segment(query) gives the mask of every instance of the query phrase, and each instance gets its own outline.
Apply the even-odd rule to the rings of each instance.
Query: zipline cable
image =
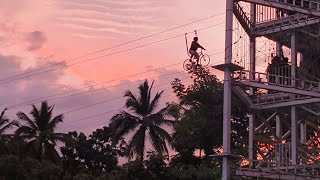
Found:
[[[129,41],[110,47],[95,51],[90,53],[75,57],[65,61],[57,62],[53,64],[46,66],[38,68],[37,69],[22,73],[9,77],[5,78],[0,80],[0,82],[5,81],[7,81],[11,79],[14,79],[21,76],[35,72],[52,67],[62,65],[67,61],[72,61],[86,57],[103,52],[109,50],[126,45],[139,41],[155,36],[168,32],[193,24],[209,19],[215,17],[225,14],[225,12],[224,12],[209,16],[205,18],[200,19],[184,24],[167,29],[162,31],[145,36]]]
[[[80,64],[87,62],[93,61],[98,59],[110,56],[127,52],[137,49],[155,44],[177,38],[186,35],[184,34],[179,34],[181,35],[172,36],[168,38],[163,39],[149,43],[137,46],[123,50],[100,56],[73,63],[65,65],[62,67],[58,67],[53,69],[45,70],[47,71],[42,71],[38,73],[32,74],[18,78],[0,82],[0,85],[15,81],[23,79],[30,77],[36,76],[41,74],[53,71],[72,66]],[[204,30],[220,25],[225,23],[223,22],[216,24],[199,29],[197,30],[200,31]],[[193,33],[194,31],[190,32],[187,33]]]

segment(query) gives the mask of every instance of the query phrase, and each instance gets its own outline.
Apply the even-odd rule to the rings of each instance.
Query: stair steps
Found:
[[[302,27],[308,25],[317,24],[320,22],[320,18],[318,17],[302,14],[296,14],[289,16],[280,18],[266,22],[261,23],[257,24],[256,25],[252,30],[252,34],[256,35],[257,36],[261,36],[268,35],[268,34],[280,32],[297,28]]]
[[[244,29],[248,35],[251,35],[251,30],[252,24],[251,26],[250,20],[246,13],[243,9],[239,3],[234,3],[233,11],[235,16]]]

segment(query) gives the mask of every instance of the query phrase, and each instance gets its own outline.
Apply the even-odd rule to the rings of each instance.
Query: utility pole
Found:
[[[231,154],[231,136],[230,138],[231,130],[231,76],[231,69],[225,67],[224,72],[224,94],[223,117],[223,161],[222,180],[230,180],[231,174],[230,161],[229,157]],[[225,64],[231,64],[232,60],[232,45],[233,37],[232,39],[233,31],[233,0],[226,0],[226,18],[225,51]]]

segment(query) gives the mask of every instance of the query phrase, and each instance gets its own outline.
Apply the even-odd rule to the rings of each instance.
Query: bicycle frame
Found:
[[[200,52],[196,52],[199,54],[199,61],[203,55],[204,57],[203,50],[201,48]],[[195,60],[194,59],[194,57],[193,55],[191,59],[191,55],[189,55],[191,61]]]

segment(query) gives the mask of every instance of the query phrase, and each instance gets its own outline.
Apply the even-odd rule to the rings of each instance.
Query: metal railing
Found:
[[[294,28],[296,27],[292,25],[298,25],[299,23],[304,26],[303,22],[311,22],[311,20],[316,20],[320,18],[316,17],[313,17],[309,15],[299,14],[296,14],[292,15],[271,20],[265,22],[257,23],[253,30],[253,32],[255,32],[277,29],[275,28],[280,28],[280,29],[286,26],[291,26],[289,27]]]
[[[307,9],[313,10],[320,11],[320,3],[319,1],[303,0],[273,0],[271,1],[279,2],[283,3],[288,4],[302,8]]]
[[[268,73],[254,72],[247,70],[241,70],[232,74],[232,78],[237,81],[250,81],[265,84],[277,86],[292,88],[309,91],[320,92],[320,82],[318,82],[306,80],[284,76],[272,74]],[[251,74],[255,77],[254,80],[250,80],[249,77],[250,73]]]
[[[261,105],[273,103],[285,102],[289,101],[305,99],[308,98],[308,97],[297,94],[293,94],[281,92],[278,93],[266,94],[256,96],[252,98],[252,103],[256,105]]]
[[[250,160],[249,160],[245,160],[250,164],[254,164],[256,166],[249,166],[241,167],[237,170],[244,171],[251,171],[259,170],[259,172],[275,173],[278,174],[295,176],[300,177],[305,177],[309,178],[320,179],[320,167],[317,165],[310,165],[306,164],[302,165],[296,165],[281,163],[273,161]]]

